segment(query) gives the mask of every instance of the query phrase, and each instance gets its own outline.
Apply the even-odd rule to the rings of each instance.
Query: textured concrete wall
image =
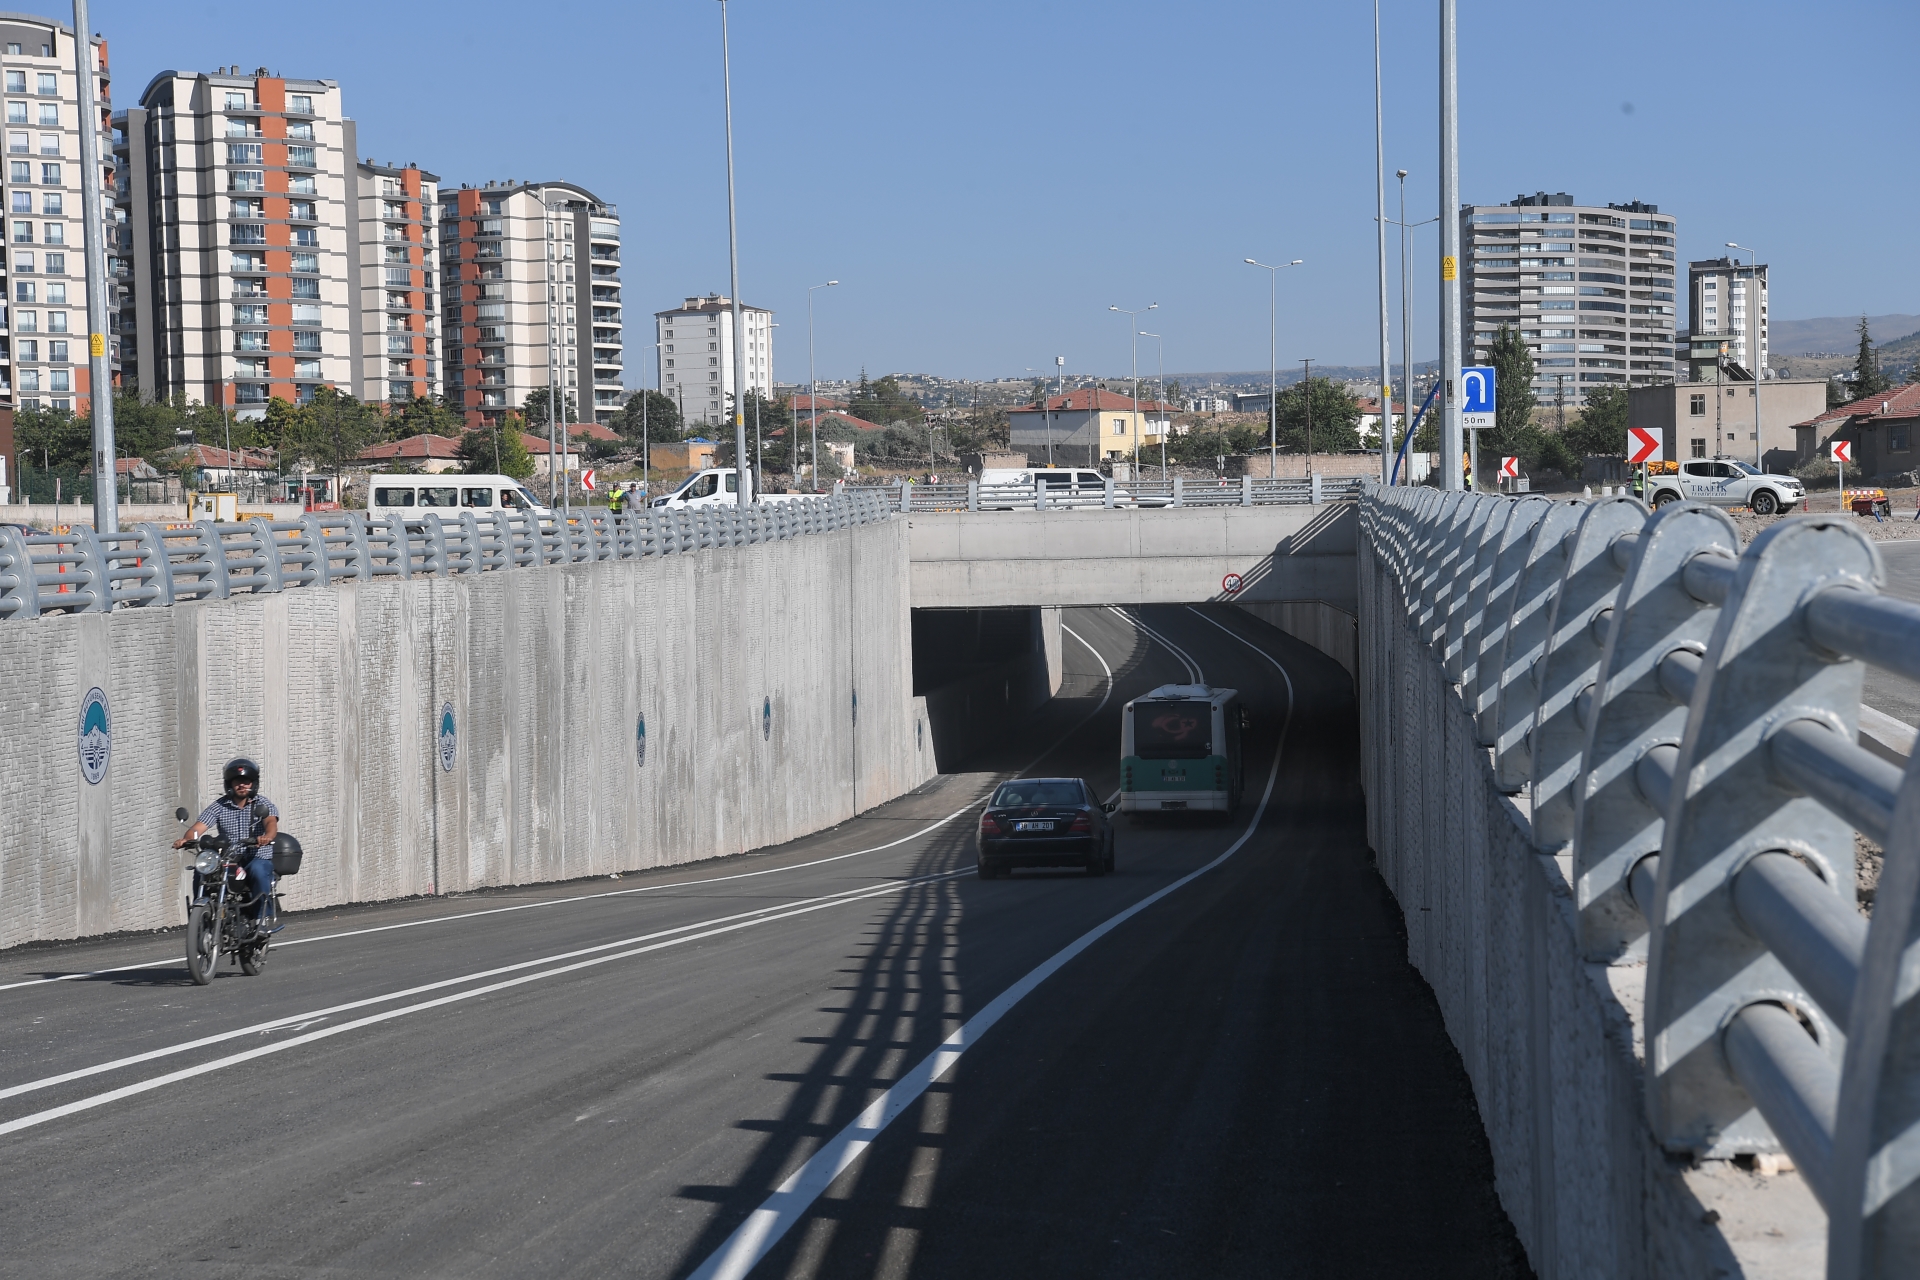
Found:
[[[1457,693],[1430,649],[1411,632],[1395,584],[1364,545],[1359,550],[1358,684],[1370,839],[1381,873],[1403,908],[1411,961],[1430,983],[1469,1074],[1495,1160],[1499,1193],[1541,1280],[1818,1274],[1824,1250],[1824,1217],[1797,1173],[1764,1179],[1719,1162],[1688,1168],[1659,1149],[1643,1119],[1642,966],[1588,964],[1581,955],[1569,859],[1535,851],[1525,801],[1496,791],[1489,758]]]
[[[824,828],[913,788],[935,772],[923,702],[912,697],[905,523],[897,520],[781,542],[640,560],[298,590],[191,605],[0,624],[9,677],[0,684],[0,778],[0,945],[176,924],[183,920],[181,855],[169,849],[176,804],[196,811],[218,791],[218,768],[238,753],[261,761],[266,791],[307,849],[302,872],[284,883],[290,909],[580,876],[728,855]],[[81,700],[97,685],[110,697],[114,748],[105,779],[89,786],[77,762]],[[453,707],[457,743],[449,769],[441,768],[437,731],[443,704]],[[644,765],[636,741],[642,716],[647,730]]]
[[[1230,573],[1242,576],[1239,598],[1249,600],[1323,600],[1350,610],[1354,596],[1355,504],[1346,502],[1323,505],[918,513],[909,518],[914,608],[980,608],[1195,602],[1226,599],[1221,580]]]
[[[1238,607],[1284,632],[1312,646],[1335,660],[1353,677],[1357,669],[1357,620],[1353,612],[1319,601],[1289,601],[1235,600]]]

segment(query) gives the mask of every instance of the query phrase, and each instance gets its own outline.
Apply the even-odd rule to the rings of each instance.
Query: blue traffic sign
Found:
[[[1472,366],[1462,369],[1462,425],[1469,429],[1493,427],[1496,411],[1496,370],[1489,366]]]

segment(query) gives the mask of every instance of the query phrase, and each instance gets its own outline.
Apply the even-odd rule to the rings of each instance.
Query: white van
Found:
[[[374,475],[367,477],[368,513],[371,518],[392,514],[417,515],[424,509],[436,510],[444,520],[457,520],[461,511],[519,511],[542,516],[552,515],[550,509],[523,483],[502,475],[472,475],[446,473],[430,475],[424,474]]]
[[[981,509],[1011,509],[1032,504],[1037,489],[1044,489],[1047,505],[1051,507],[1096,507],[1104,505],[1106,478],[1096,470],[1061,467],[1035,467],[1020,469],[987,468],[979,476]],[[1115,501],[1128,502],[1131,494],[1116,486]]]

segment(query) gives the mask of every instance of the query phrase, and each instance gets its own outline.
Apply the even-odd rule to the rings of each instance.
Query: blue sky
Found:
[[[1266,278],[1241,259],[1307,260],[1281,277],[1278,359],[1363,363],[1377,358],[1371,5],[1228,0],[905,4],[860,0],[732,0],[731,10],[743,295],[778,312],[776,377],[805,379],[805,286],[838,277],[815,295],[819,376],[906,370],[972,377],[1018,375],[1064,354],[1071,372],[1125,373],[1129,324],[1106,308],[1161,305],[1144,327],[1165,336],[1167,371],[1264,368],[1268,342]],[[1920,7],[1909,2],[1532,4],[1461,0],[1462,198],[1493,203],[1544,187],[1589,203],[1646,199],[1679,219],[1683,256],[1714,256],[1727,239],[1755,245],[1772,267],[1776,317],[1919,311],[1920,120],[1896,52],[1920,45]],[[421,164],[449,182],[557,178],[576,180],[622,207],[629,337],[650,333],[649,312],[728,283],[717,10],[714,0],[548,0],[542,5],[331,0],[324,6],[93,0],[92,25],[111,41],[117,106],[131,105],[156,72],[234,64],[339,80],[365,156]],[[1384,0],[1387,170],[1407,167],[1410,219],[1436,211],[1436,0]],[[1421,359],[1435,353],[1434,229],[1417,233],[1414,348]]]

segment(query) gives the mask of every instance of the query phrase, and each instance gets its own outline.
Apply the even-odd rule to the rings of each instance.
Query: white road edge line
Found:
[[[385,932],[602,899],[709,885],[803,869],[888,850],[929,834],[980,804],[977,800],[906,836],[879,846],[794,864],[695,880],[686,880],[445,915],[431,918],[276,942],[276,949]],[[183,965],[182,958],[176,957],[89,972],[59,975],[0,985],[2,991],[134,971]]]
[[[915,885],[973,874],[973,868],[963,868],[864,891],[856,896],[844,896],[746,920],[530,974],[376,1014],[183,1069],[0,1123],[0,1137],[173,1084],[354,1030],[553,977],[705,939],[870,898],[901,892]]]
[[[606,943],[467,974],[319,1009],[313,1009],[108,1061],[0,1089],[0,1100],[247,1036],[288,1028],[297,1024],[517,972],[740,921],[758,922],[755,917],[786,918],[778,913],[848,901],[954,875],[957,871],[903,879],[880,887],[868,886],[698,921]]]
[[[1227,861],[1249,840],[1259,826],[1272,796],[1296,700],[1290,678],[1276,658],[1224,627],[1219,628],[1264,656],[1279,671],[1288,689],[1288,708],[1263,796],[1251,822],[1239,838],[1214,860],[1142,899],[1088,931],[1013,984],[969,1020],[790,1175],[688,1278],[692,1280],[742,1280],[807,1212],[813,1202],[905,1111],[1009,1010],[1054,973],[1114,928]]]
[[[1205,674],[1200,665],[1183,649],[1169,640],[1166,636],[1137,617],[1114,606],[1108,606],[1109,611],[1116,613],[1168,650],[1185,666],[1193,683],[1205,684]]]

